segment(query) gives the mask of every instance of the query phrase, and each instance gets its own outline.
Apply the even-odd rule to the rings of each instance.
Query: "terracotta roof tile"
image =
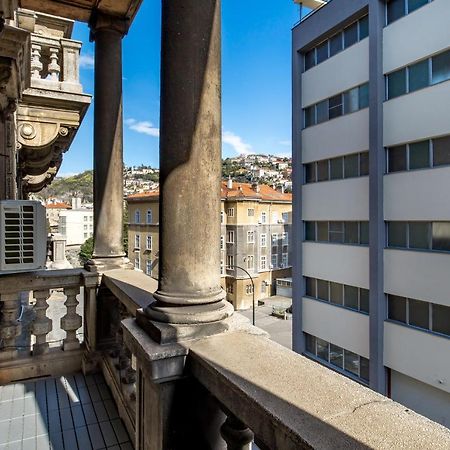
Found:
[[[68,204],[63,202],[58,202],[60,203],[51,203],[46,205],[46,208],[49,209],[71,209],[71,205]]]
[[[288,193],[282,193],[267,185],[261,184],[259,186],[259,192],[255,191],[250,183],[242,183],[233,181],[233,187],[229,190],[227,186],[227,181],[222,181],[221,190],[221,194],[222,198],[231,199],[235,198],[238,199],[256,199],[268,201],[279,201],[292,202],[292,194]]]

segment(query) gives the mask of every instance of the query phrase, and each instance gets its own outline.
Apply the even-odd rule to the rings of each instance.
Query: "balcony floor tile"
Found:
[[[41,450],[75,450],[108,449],[133,450],[134,448],[118,413],[110,392],[101,373],[85,377],[80,373],[65,377],[44,379],[0,386],[0,450],[26,449]]]

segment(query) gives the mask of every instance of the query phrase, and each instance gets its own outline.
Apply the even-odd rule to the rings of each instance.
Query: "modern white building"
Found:
[[[89,238],[93,236],[94,215],[92,209],[83,208],[79,199],[73,199],[72,204],[72,209],[66,210],[62,210],[59,214],[59,222],[58,231],[66,240],[66,246],[80,246]]]
[[[293,72],[294,258],[293,277],[294,349],[390,397],[450,428],[450,26],[450,1],[444,0],[333,0],[315,11],[293,28]]]

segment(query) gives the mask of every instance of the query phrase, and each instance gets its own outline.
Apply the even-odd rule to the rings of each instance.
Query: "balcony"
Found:
[[[0,447],[88,448],[185,449],[248,449],[253,440],[261,449],[337,448],[368,449],[449,449],[450,431],[375,392],[277,344],[233,310],[220,286],[220,259],[219,238],[221,130],[220,111],[220,0],[174,0],[163,2],[161,115],[160,266],[158,282],[131,268],[123,252],[121,235],[123,224],[121,42],[141,2],[135,1],[99,2],[57,0],[50,2],[22,0],[20,5],[85,21],[89,19],[96,50],[95,78],[94,175],[95,241],[94,255],[85,268],[0,275],[0,396]],[[39,79],[36,83],[64,83]]]

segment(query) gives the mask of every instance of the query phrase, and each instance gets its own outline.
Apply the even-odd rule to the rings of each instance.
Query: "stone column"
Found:
[[[123,128],[122,105],[122,39],[128,28],[128,22],[97,13],[90,22],[91,38],[95,43],[94,143],[94,257],[88,264],[88,269],[101,271],[113,268],[122,267],[126,261],[122,243],[123,221]]]
[[[187,325],[184,329],[174,332],[176,339],[182,339],[198,333],[203,334],[198,328],[194,331],[190,325],[211,324],[217,325],[232,314],[233,310],[230,304],[224,300],[225,294],[220,285],[220,191],[221,167],[221,0],[162,0],[161,114],[160,161],[160,244],[159,287],[154,296],[157,301],[145,311],[155,327],[150,326],[148,330],[153,338],[162,342],[175,338],[166,336],[159,323]],[[213,332],[210,326],[207,334]]]

